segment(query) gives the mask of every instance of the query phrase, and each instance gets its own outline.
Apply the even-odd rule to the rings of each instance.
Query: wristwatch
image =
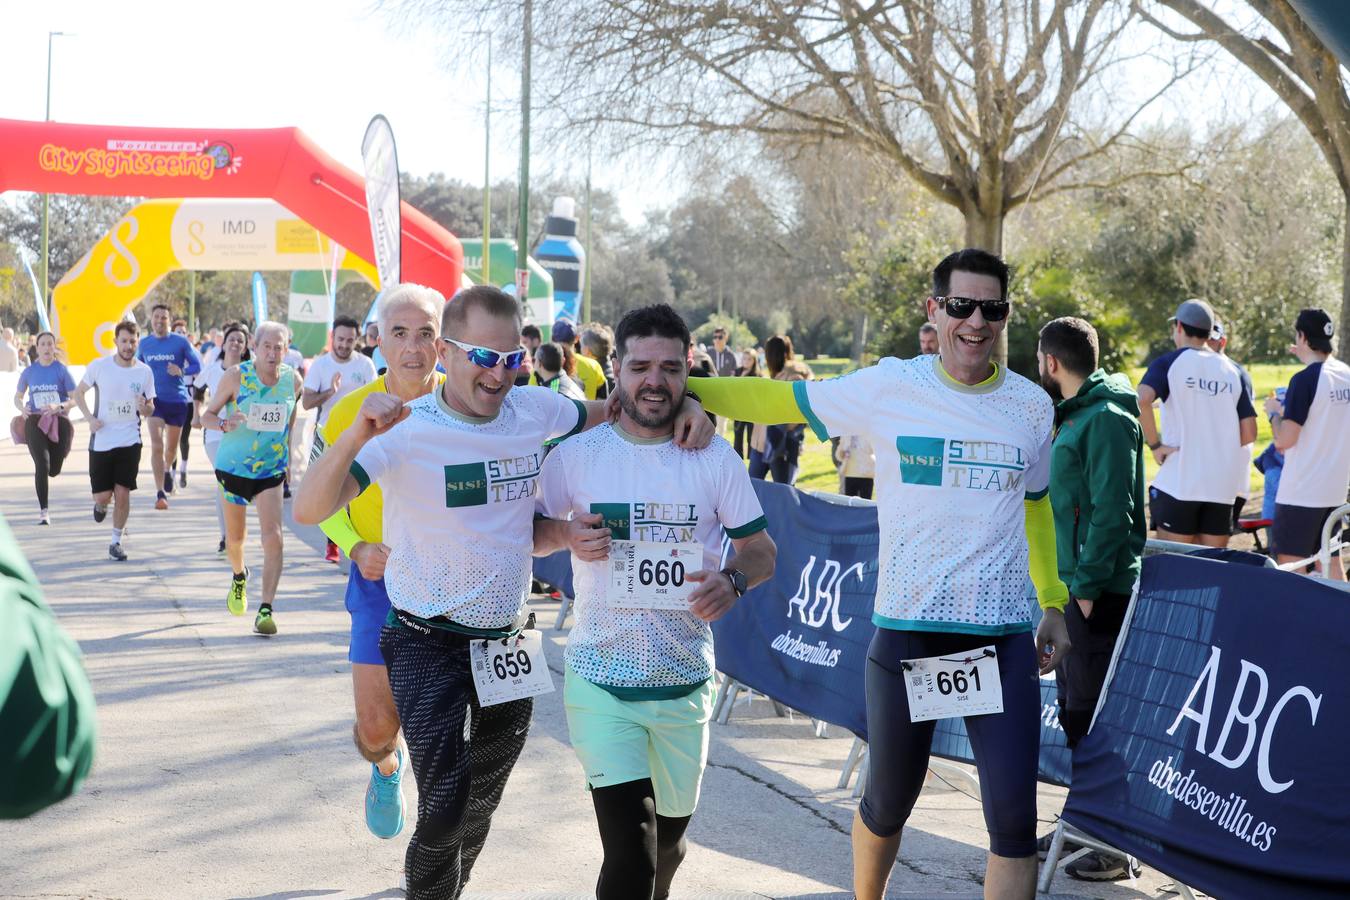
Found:
[[[729,567],[721,570],[721,574],[726,575],[729,579],[732,585],[734,593],[738,599],[748,590],[748,581],[746,575],[738,569]]]

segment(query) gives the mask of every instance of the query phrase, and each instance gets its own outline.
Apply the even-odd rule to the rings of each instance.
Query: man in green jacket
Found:
[[[36,576],[26,562],[11,531],[0,516],[0,772],[0,819],[23,818],[73,794],[83,782],[92,762],[95,738],[95,709],[93,693],[76,643],[63,631],[45,603]]]
[[[1089,729],[1140,566],[1146,536],[1143,442],[1136,391],[1124,374],[1107,374],[1098,367],[1098,338],[1093,326],[1081,318],[1065,317],[1048,322],[1040,332],[1038,355],[1041,382],[1056,402],[1049,494],[1054,515],[1059,578],[1069,587],[1071,601],[1064,612],[1072,647],[1056,671],[1060,722],[1072,749]],[[1068,866],[1069,875],[1096,881],[1126,877],[1133,863],[1094,853]]]

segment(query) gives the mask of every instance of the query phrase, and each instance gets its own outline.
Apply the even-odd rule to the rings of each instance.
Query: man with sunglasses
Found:
[[[519,346],[520,312],[515,300],[493,286],[477,286],[461,292],[444,307],[437,356],[447,375],[442,389],[407,403],[390,393],[368,393],[353,424],[312,463],[292,510],[300,523],[318,524],[357,498],[367,487],[378,482],[383,494],[383,538],[390,548],[383,576],[392,608],[379,642],[419,791],[418,821],[405,858],[409,898],[456,897],[483,842],[506,781],[524,741],[533,708],[530,697],[484,706],[477,695],[469,663],[470,647],[484,640],[512,637],[524,629],[535,501],[544,442],[581,431],[604,421],[603,402],[580,403],[536,387],[514,388],[514,374],[527,352]],[[695,402],[682,411],[675,432],[690,446],[706,446],[713,435],[701,408]]]
[[[1069,596],[1057,573],[1053,516],[1047,495],[1053,414],[1051,399],[1039,386],[991,361],[1009,312],[1007,265],[988,251],[967,248],[943,259],[933,271],[933,295],[926,299],[927,319],[937,327],[939,353],[903,360],[892,358],[833,380],[789,383],[758,379],[706,379],[696,389],[707,410],[743,420],[768,423],[807,422],[823,441],[831,435],[861,435],[875,447],[880,537],[878,587],[873,621],[877,625],[865,672],[870,765],[864,796],[853,826],[854,892],[862,900],[883,897],[905,823],[921,791],[936,718],[963,716],[974,747],[990,843],[985,883],[987,896],[1032,898],[1036,873],[1036,801],[1040,700],[1037,672],[1051,672],[1070,646],[1062,610]],[[928,700],[910,693],[913,672],[949,672],[951,663],[982,670],[981,688],[972,687],[970,698],[926,713],[918,706]],[[1029,574],[1044,613],[1033,643],[1026,585]],[[1002,699],[984,692],[997,679]]]

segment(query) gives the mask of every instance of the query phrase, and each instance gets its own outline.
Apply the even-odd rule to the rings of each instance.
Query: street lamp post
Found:
[[[490,198],[490,125],[492,53],[492,39],[491,32],[485,32],[488,36],[486,82],[486,92],[484,122],[485,134],[484,183],[483,194],[482,284],[490,284],[490,217],[491,213]]]
[[[523,48],[520,152],[520,174],[518,190],[518,217],[516,267],[515,274],[518,300],[523,304],[528,294],[529,275],[528,268],[529,180],[530,75],[532,34],[532,0],[523,0]]]
[[[49,316],[51,315],[50,302],[48,265],[49,245],[49,195],[45,193],[42,196],[40,258],[43,304],[47,307]],[[51,121],[51,78],[53,37],[58,36],[65,36],[65,33],[49,31],[46,92],[45,121]]]

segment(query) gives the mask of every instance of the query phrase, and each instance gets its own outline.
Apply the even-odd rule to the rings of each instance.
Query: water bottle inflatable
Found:
[[[576,237],[578,222],[575,216],[575,200],[570,197],[559,197],[554,200],[552,212],[545,220],[545,233],[533,255],[553,279],[555,318],[568,318],[575,322],[581,321],[581,301],[584,285],[584,273],[585,255],[583,247]]]

